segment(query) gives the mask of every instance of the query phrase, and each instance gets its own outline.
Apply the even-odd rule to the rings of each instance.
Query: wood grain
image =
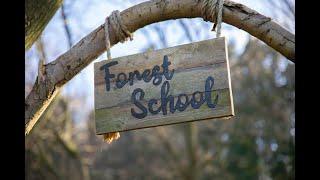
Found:
[[[228,118],[234,115],[231,85],[226,43],[225,37],[215,39],[202,41],[159,50],[155,51],[142,53],[113,59],[109,61],[105,60],[94,64],[95,109],[96,133],[101,134],[109,132],[116,132],[178,123],[224,117]],[[160,90],[163,83],[166,79],[163,76],[162,83],[156,86],[151,81],[146,83],[142,80],[135,79],[132,85],[126,84],[120,89],[115,86],[117,74],[122,73],[128,74],[136,69],[141,73],[146,69],[151,69],[156,65],[161,66],[163,58],[166,54],[170,62],[169,69],[170,71],[174,70],[174,74],[172,79],[168,81],[170,85],[169,95],[174,96],[176,102],[179,94],[187,94],[191,100],[192,93],[198,91],[205,94],[205,82],[208,76],[214,77],[214,85],[211,91],[212,98],[218,95],[217,107],[210,109],[205,102],[199,109],[193,109],[190,105],[183,112],[177,111],[171,114],[168,107],[168,114],[163,115],[162,111],[154,115],[149,112],[145,118],[141,119],[132,116],[131,112],[131,108],[138,110],[131,100],[132,92],[137,88],[141,88],[146,94],[141,102],[146,108],[149,99],[157,99],[160,103]],[[110,67],[110,73],[115,74],[115,78],[111,79],[111,86],[110,91],[106,91],[105,80],[105,71],[100,69],[102,66],[115,60],[119,64]]]
[[[69,50],[62,54],[54,60],[45,65],[44,82],[38,77],[31,91],[25,100],[25,135],[27,136],[39,119],[44,111],[52,101],[60,89],[80,72],[88,65],[106,50],[105,39],[105,26],[102,24],[84,37]],[[226,0],[224,0],[223,15],[223,22],[234,26],[248,33],[264,42],[289,59],[290,61],[295,62],[295,35],[280,26],[273,20],[241,4]],[[199,0],[169,0],[163,1],[155,0],[151,0],[140,3],[125,10],[120,13],[123,24],[127,27],[130,32],[134,32],[139,29],[151,24],[163,21],[184,18],[203,18],[201,4]],[[119,41],[114,30],[109,27],[109,33],[111,46],[116,45]]]

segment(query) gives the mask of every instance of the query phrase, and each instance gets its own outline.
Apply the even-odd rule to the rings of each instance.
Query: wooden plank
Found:
[[[116,132],[185,122],[234,116],[234,112],[231,85],[229,66],[226,43],[224,37],[215,39],[207,40],[179,46],[117,58],[107,61],[96,62],[94,65],[95,109],[96,133],[101,134],[109,132]],[[185,106],[186,98],[188,98],[188,102]],[[169,103],[173,103],[171,107]]]

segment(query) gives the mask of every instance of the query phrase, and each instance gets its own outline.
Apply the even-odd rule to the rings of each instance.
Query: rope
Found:
[[[113,133],[109,133],[103,134],[103,140],[109,144],[114,140],[118,140],[116,139],[120,138],[120,133],[119,132],[115,132]]]
[[[104,25],[105,33],[105,41],[106,43],[107,57],[109,61],[111,59],[111,55],[110,48],[111,48],[109,34],[108,29],[109,31],[109,18],[107,17],[105,21],[105,27]]]
[[[113,30],[114,30],[116,38],[122,43],[128,40],[128,39],[133,40],[133,34],[128,30],[126,26],[122,24],[120,13],[118,10],[112,12],[110,16],[105,19],[105,27],[104,25],[105,32],[105,36],[107,55],[108,60],[112,59],[111,58],[111,54],[110,50],[111,46],[109,35],[109,24]],[[224,4],[223,0],[200,0],[201,4],[201,12],[203,17],[205,21],[212,20],[214,21],[214,25],[212,29],[213,32],[217,27],[216,36],[216,37],[220,37],[221,33],[222,14],[223,8],[223,4]],[[113,133],[109,133],[103,134],[103,140],[110,144],[112,141],[117,139],[121,136],[119,132],[115,132]],[[215,19],[212,18],[215,17]]]
[[[109,24],[113,30],[116,37],[121,43],[123,43],[128,40],[128,39],[133,40],[133,35],[122,22],[121,18],[120,13],[117,9],[116,11],[113,11],[110,16],[105,19],[105,28],[104,26],[105,32],[105,39],[106,43],[107,55],[108,60],[112,59],[111,58],[111,54],[110,49],[111,47],[109,35]]]
[[[202,16],[206,22],[207,21],[212,20],[214,23],[212,30],[213,31],[217,30],[216,31],[216,37],[220,37],[221,33],[222,14],[223,8],[224,0],[200,0],[201,6],[201,10]],[[213,18],[214,16],[215,18],[215,19]]]
[[[111,27],[114,31],[114,33],[117,39],[122,43],[128,40],[128,39],[133,40],[133,35],[122,22],[121,18],[120,13],[117,9],[116,11],[113,11],[110,16],[105,19],[105,23],[104,27],[105,31],[105,39],[106,43],[107,57],[109,61],[111,58],[111,54],[110,50],[111,46],[109,34],[109,27]],[[103,140],[109,144],[114,140],[116,140],[120,137],[120,133],[119,132],[115,132],[113,133],[109,133],[103,134]]]

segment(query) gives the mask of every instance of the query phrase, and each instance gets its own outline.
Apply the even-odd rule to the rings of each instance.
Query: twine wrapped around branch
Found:
[[[105,39],[106,43],[107,55],[108,60],[112,59],[111,58],[111,54],[110,49],[111,48],[109,34],[109,24],[115,33],[115,35],[120,41],[122,43],[128,40],[128,39],[133,40],[133,35],[127,28],[124,24],[122,24],[120,13],[118,10],[112,12],[110,16],[106,18],[105,23],[104,30],[105,28]],[[221,30],[222,15],[223,5],[223,0],[201,0],[201,10],[204,20],[214,20],[214,25],[212,29],[213,32],[217,27],[217,32],[216,36],[220,38]],[[120,136],[120,132],[112,132],[114,133],[109,133],[103,134],[103,140],[108,143],[110,144],[113,140],[117,140]],[[213,19],[214,16],[217,19]]]
[[[120,13],[117,9],[116,11],[113,11],[110,16],[106,18],[104,27],[105,33],[105,39],[106,43],[107,55],[108,60],[112,59],[111,58],[111,54],[110,49],[111,48],[109,34],[109,27],[110,27],[114,30],[115,34],[115,35],[119,40],[122,43],[128,40],[128,39],[133,40],[133,35],[122,22],[121,19]],[[114,140],[116,140],[120,137],[120,133],[119,132],[115,132],[113,133],[109,133],[103,134],[103,140],[109,144]]]
[[[214,22],[214,24],[212,30],[213,31],[217,30],[216,31],[217,35],[215,36],[220,37],[221,33],[222,14],[223,8],[224,0],[199,0],[199,1],[201,8],[202,17],[203,17],[205,21],[209,21],[210,20]],[[216,18],[213,18],[214,17]]]

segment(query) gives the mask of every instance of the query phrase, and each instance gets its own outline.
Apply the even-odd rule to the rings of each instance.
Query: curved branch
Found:
[[[25,134],[27,135],[39,118],[44,110],[45,110],[61,87],[106,50],[104,36],[104,24],[96,29],[80,41],[68,51],[49,64],[45,65],[45,77],[43,81],[38,83],[38,78],[32,90],[26,99],[25,104]],[[267,44],[282,54],[294,63],[295,57],[295,36],[270,19],[243,5],[225,0],[223,12],[223,22],[227,23],[244,30]],[[151,0],[134,6],[121,12],[122,21],[131,32],[150,24],[171,19],[202,17],[198,0]],[[113,45],[119,42],[113,30],[109,28],[110,43]]]

